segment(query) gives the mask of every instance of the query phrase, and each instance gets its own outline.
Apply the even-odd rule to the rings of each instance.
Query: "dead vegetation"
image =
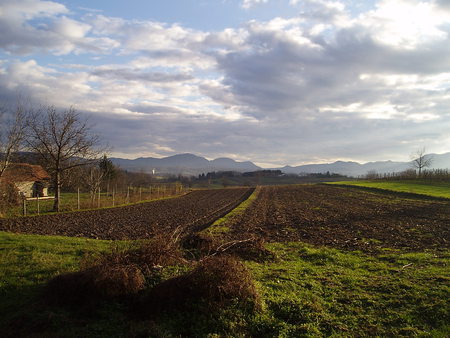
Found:
[[[153,240],[142,242],[138,246],[124,249],[113,245],[111,252],[97,256],[87,256],[82,260],[80,271],[59,275],[48,282],[45,293],[48,300],[53,303],[72,306],[87,306],[100,300],[127,296],[136,294],[147,286],[147,281],[156,279],[165,267],[172,265],[186,263],[176,239],[172,236],[158,235]]]
[[[234,257],[222,255],[224,256],[211,256],[197,263],[197,266],[189,273],[169,279],[159,284],[150,290],[141,300],[136,309],[140,316],[154,316],[160,313],[177,310],[178,311],[195,310],[199,311],[214,312],[224,307],[234,304],[242,306],[249,307],[254,310],[260,308],[260,299],[258,293],[248,270],[243,263]]]
[[[6,180],[0,180],[0,217],[9,209],[14,206],[15,206],[19,205],[21,200],[20,197],[19,192],[15,185],[12,183]]]
[[[262,237],[257,237],[252,234],[243,234],[240,239],[229,240],[223,235],[220,237],[211,235],[204,233],[195,233],[186,237],[183,244],[184,247],[194,251],[199,257],[204,257],[226,255],[233,255],[245,260],[252,260],[258,262],[277,259],[274,254],[264,246],[265,241]]]
[[[131,305],[131,311],[135,316],[147,318],[172,311],[192,310],[209,312],[232,305],[242,306],[252,311],[260,308],[260,299],[250,273],[243,263],[236,257],[229,255],[233,248],[243,250],[246,245],[252,246],[252,240],[230,243],[217,247],[214,252],[195,261],[185,259],[179,245],[179,233],[175,232],[170,235],[160,235],[150,241],[143,242],[138,246],[126,249],[115,246],[110,252],[99,256],[88,256],[82,262],[80,271],[59,275],[50,280],[46,286],[45,297],[47,302],[80,310],[93,309],[99,301],[111,299],[122,300]],[[163,270],[176,265],[185,265],[184,274],[177,274],[171,278],[162,278]]]

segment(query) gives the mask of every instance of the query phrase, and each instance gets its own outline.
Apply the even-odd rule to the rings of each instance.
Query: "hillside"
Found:
[[[239,162],[229,158],[220,158],[212,160],[208,160],[203,157],[186,153],[163,158],[143,157],[132,160],[119,158],[111,158],[114,164],[119,166],[124,170],[139,172],[139,171],[150,172],[155,169],[155,173],[191,175],[195,176],[199,174],[217,171],[229,171],[244,172],[261,170],[262,168],[249,161],[243,162]],[[289,174],[325,173],[329,172],[350,176],[359,176],[367,174],[370,170],[379,173],[388,173],[404,171],[412,167],[410,162],[397,162],[389,161],[381,161],[362,163],[350,161],[337,161],[333,163],[315,164],[311,164],[296,166],[291,166],[287,165],[279,168],[270,168],[273,170],[280,170],[284,173]],[[450,153],[443,154],[427,154],[433,158],[432,169],[445,169],[450,168]]]

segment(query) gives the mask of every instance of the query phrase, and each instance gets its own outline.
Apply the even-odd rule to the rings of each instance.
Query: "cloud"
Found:
[[[377,4],[376,9],[362,15],[360,19],[360,24],[364,26],[371,34],[376,41],[396,48],[407,49],[412,49],[425,43],[435,42],[444,42],[448,37],[448,32],[444,31],[440,26],[450,20],[449,14],[435,9],[437,8],[430,2],[425,2],[400,0],[392,1],[384,0]]]
[[[107,37],[89,37],[88,34],[91,30],[91,26],[85,23],[71,19],[65,16],[69,11],[65,6],[58,3],[49,1],[29,0],[13,1],[7,0],[0,3],[0,29],[2,33],[0,37],[0,47],[9,52],[20,55],[26,55],[38,51],[47,51],[59,55],[63,55],[75,52],[89,52],[102,53],[118,46],[115,41]]]
[[[261,21],[255,19],[240,26],[213,32],[191,29],[178,24],[140,20],[126,20],[92,12],[78,18],[65,6],[49,1],[3,1],[0,7],[0,47],[7,57],[0,62],[0,99],[12,100],[19,91],[37,102],[50,103],[63,108],[73,105],[79,110],[91,114],[97,129],[115,147],[114,152],[139,156],[143,154],[170,155],[174,153],[193,152],[209,157],[232,156],[237,159],[283,164],[342,159],[371,160],[405,157],[415,148],[424,144],[432,151],[445,150],[450,122],[450,28],[450,15],[443,1],[379,1],[373,9],[353,15],[342,2],[320,0],[290,1],[300,12],[298,16]],[[46,63],[32,53],[59,55],[64,62]],[[28,58],[12,57],[8,54],[32,54]],[[86,55],[77,59],[82,52],[96,60],[90,65]]]
[[[248,9],[254,6],[259,4],[266,3],[269,1],[267,0],[243,0],[241,6],[242,8],[247,9]]]
[[[449,51],[450,42],[447,33],[442,30],[440,24],[444,21],[436,21],[434,26],[430,26],[427,34],[435,34],[435,39],[418,39],[408,48],[380,40],[379,32],[383,29],[386,33],[392,28],[390,20],[376,32],[368,23],[368,17],[377,18],[383,13],[390,13],[390,4],[381,3],[376,11],[351,20],[345,25],[336,27],[325,36],[314,36],[301,21],[277,19],[266,23],[252,23],[247,27],[246,49],[234,51],[218,56],[218,67],[225,73],[221,84],[227,90],[227,96],[233,96],[235,102],[242,105],[242,110],[255,117],[261,118],[272,117],[286,118],[300,114],[314,118],[314,112],[325,106],[345,106],[358,102],[363,105],[380,107],[384,105],[388,107],[398,100],[398,96],[407,97],[409,93],[413,93],[416,101],[425,100],[432,93],[429,89],[421,88],[422,81],[430,81],[430,76],[450,67]],[[410,80],[407,87],[399,88],[396,83],[378,82],[381,78],[403,74],[414,75]],[[401,110],[399,114],[385,114],[384,117],[406,118],[404,114],[411,113],[420,114],[420,112],[402,111],[403,107],[396,107]],[[436,88],[440,87],[449,88],[445,80],[434,78]],[[420,20],[429,24],[429,13],[424,11]],[[361,109],[360,116],[370,116]],[[367,74],[375,75],[378,79],[368,76]],[[421,105],[416,105],[418,111]],[[435,94],[439,96],[439,89]]]
[[[178,74],[158,72],[148,72],[137,69],[115,68],[102,68],[94,70],[91,74],[99,77],[112,78],[117,80],[138,81],[142,81],[159,83],[176,82],[180,82],[194,79],[193,75],[187,74]]]

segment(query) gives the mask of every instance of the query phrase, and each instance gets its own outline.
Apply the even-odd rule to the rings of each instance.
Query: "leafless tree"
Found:
[[[413,168],[418,170],[418,177],[420,178],[422,175],[422,171],[423,169],[431,166],[433,161],[433,158],[428,155],[427,157],[425,147],[421,147],[423,148],[419,148],[416,152],[411,155],[412,160],[411,165]]]
[[[84,168],[84,174],[82,179],[88,188],[89,190],[91,201],[91,205],[93,206],[96,196],[97,192],[98,193],[105,176],[105,172],[101,170],[101,169],[97,164],[93,164]]]
[[[11,162],[13,155],[20,149],[25,133],[25,106],[19,99],[14,109],[10,109],[5,105],[0,107],[0,179],[6,170]]]
[[[92,160],[97,160],[106,149],[99,149],[99,137],[91,132],[91,127],[86,119],[82,119],[78,112],[72,107],[67,110],[59,113],[53,105],[47,107],[43,107],[28,114],[27,123],[27,132],[26,143],[29,149],[39,154],[52,176],[55,191],[54,210],[59,212],[60,208],[60,191],[62,183],[62,174],[67,171],[73,168],[89,164]]]

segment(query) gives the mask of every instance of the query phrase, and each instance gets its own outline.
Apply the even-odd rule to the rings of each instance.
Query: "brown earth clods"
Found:
[[[450,202],[421,199],[408,199],[397,196],[363,191],[362,190],[322,185],[300,185],[302,186],[263,187],[254,203],[243,215],[228,225],[232,230],[226,234],[229,240],[255,236],[271,242],[282,241],[300,241],[316,245],[321,245],[351,250],[360,250],[366,252],[377,252],[383,248],[390,248],[406,250],[441,249],[450,249]]]
[[[0,231],[46,235],[56,235],[118,240],[123,239],[141,239],[153,237],[156,233],[171,232],[178,228],[185,230],[194,231],[208,226],[211,222],[227,213],[248,197],[254,189],[244,188],[231,189],[205,190],[194,191],[181,197],[144,203],[109,209],[103,209],[81,212],[6,219],[0,219]]]
[[[405,250],[450,249],[450,201],[406,198],[395,194],[385,194],[357,189],[327,185],[298,185],[296,186],[274,186],[262,187],[257,199],[253,203],[242,215],[234,218],[230,224],[225,224],[232,230],[222,234],[221,243],[228,241],[238,241],[251,238],[253,242],[300,241],[315,245],[321,245],[350,250],[360,250],[366,252],[378,252],[384,248],[400,249]],[[205,190],[195,191],[182,197],[116,208],[64,214],[10,219],[0,219],[0,230],[22,233],[27,233],[108,239],[136,239],[149,238],[160,232],[169,233],[180,227],[184,230],[183,236],[194,235],[228,212],[251,194],[252,189],[239,188],[235,189]]]

